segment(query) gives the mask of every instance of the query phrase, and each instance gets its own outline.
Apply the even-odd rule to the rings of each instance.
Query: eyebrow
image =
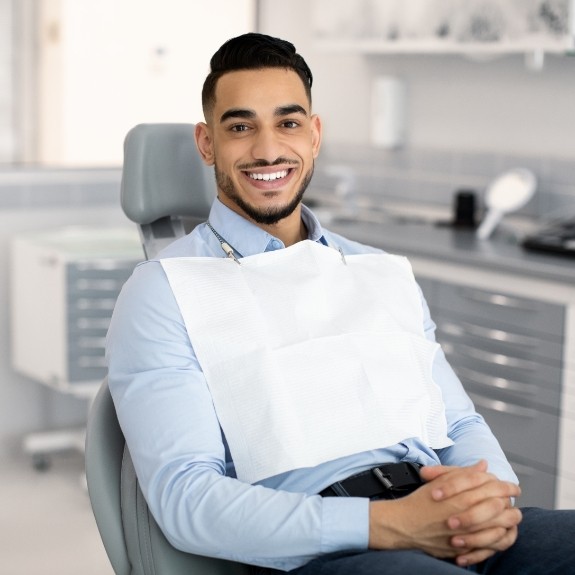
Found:
[[[232,108],[224,112],[220,118],[220,124],[227,120],[231,118],[235,118],[252,119],[256,117],[255,111],[247,109]]]
[[[224,112],[220,118],[220,124],[231,118],[254,119],[256,116],[256,111],[249,109],[237,108],[233,108]],[[289,104],[291,105],[279,106],[274,111],[274,116],[279,117],[294,114],[301,114],[307,117],[307,112],[300,104]]]
[[[281,106],[276,109],[274,115],[277,116],[284,116],[294,114],[301,114],[307,117],[307,112],[301,105],[297,104],[290,104],[292,105]]]

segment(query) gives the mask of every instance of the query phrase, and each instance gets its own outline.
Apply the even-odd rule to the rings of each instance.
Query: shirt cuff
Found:
[[[322,501],[322,530],[321,549],[322,553],[327,553],[351,549],[364,550],[368,549],[369,533],[369,499],[365,498],[345,497],[324,497]]]

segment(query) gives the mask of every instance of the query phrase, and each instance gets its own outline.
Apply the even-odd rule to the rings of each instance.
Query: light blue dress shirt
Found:
[[[366,549],[368,544],[368,500],[364,498],[323,498],[315,494],[334,482],[384,462],[412,461],[425,465],[470,465],[482,458],[489,460],[489,470],[504,480],[518,481],[492,433],[475,409],[441,351],[436,356],[433,367],[433,380],[442,388],[449,435],[455,445],[436,451],[413,439],[388,448],[365,452],[325,463],[313,468],[299,469],[250,485],[235,479],[234,466],[221,431],[204,375],[190,343],[181,314],[158,259],[139,264],[119,295],[108,335],[107,348],[110,388],[145,498],[151,511],[170,542],[179,550],[284,570],[294,569],[320,554],[347,549]],[[215,200],[209,220],[215,230],[243,257],[284,247],[283,243]],[[165,249],[158,257],[226,257],[218,239],[204,223]],[[301,213],[310,239],[340,249],[347,255],[382,251],[349,240],[323,229],[311,211],[304,206]],[[422,294],[425,337],[434,341],[435,327]]]

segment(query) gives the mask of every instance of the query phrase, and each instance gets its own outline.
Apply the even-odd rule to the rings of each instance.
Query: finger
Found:
[[[494,549],[498,542],[505,537],[507,530],[503,527],[493,527],[469,534],[463,535],[457,535],[451,538],[450,542],[453,547],[464,549],[478,549],[485,548]]]
[[[449,498],[460,493],[476,488],[497,478],[493,475],[486,472],[486,464],[483,460],[473,466],[457,469],[450,473],[445,473],[435,479],[432,494],[432,498],[437,501]]]
[[[472,466],[466,467],[465,468],[454,466],[434,465],[421,467],[420,474],[423,480],[427,482],[432,481],[437,478],[448,473],[464,469],[475,469],[479,471],[487,471],[487,463],[485,460],[481,460]]]
[[[495,554],[495,551],[488,549],[479,549],[457,556],[455,559],[456,564],[461,567],[465,567],[480,563],[484,561]]]
[[[458,468],[451,466],[433,465],[431,466],[425,466],[420,469],[420,477],[426,482],[432,481],[438,477],[446,473],[453,471]]]
[[[449,517],[447,521],[448,527],[453,530],[470,531],[475,530],[485,524],[497,520],[501,523],[506,520],[516,518],[519,523],[521,519],[521,512],[516,508],[511,507],[509,498],[517,486],[503,482],[496,482],[492,484],[487,484],[479,489],[459,495],[454,500],[463,511]]]
[[[472,565],[483,561],[491,556],[498,551],[503,551],[513,545],[517,538],[518,532],[517,527],[514,527],[506,531],[505,535],[489,547],[477,548],[470,551],[466,551],[456,557],[456,563],[461,566]]]

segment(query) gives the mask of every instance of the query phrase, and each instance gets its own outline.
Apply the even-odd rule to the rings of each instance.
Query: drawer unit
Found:
[[[144,258],[137,232],[123,229],[66,228],[59,230],[22,235],[14,239],[12,246],[12,298],[13,366],[19,371],[32,378],[61,390],[81,393],[82,388],[92,387],[100,382],[107,372],[104,354],[105,338],[117,296],[137,263]]]
[[[426,286],[426,295],[437,329],[436,336],[453,368],[476,407],[492,429],[520,479],[523,493],[519,504],[553,507],[556,501],[560,429],[563,393],[566,311],[566,306],[504,292],[472,287],[427,278],[420,283]]]
[[[96,260],[87,259],[68,262],[66,269],[68,350],[68,381],[101,380],[106,369],[106,364],[104,355],[106,334],[117,296],[135,265],[133,261],[100,258]]]

